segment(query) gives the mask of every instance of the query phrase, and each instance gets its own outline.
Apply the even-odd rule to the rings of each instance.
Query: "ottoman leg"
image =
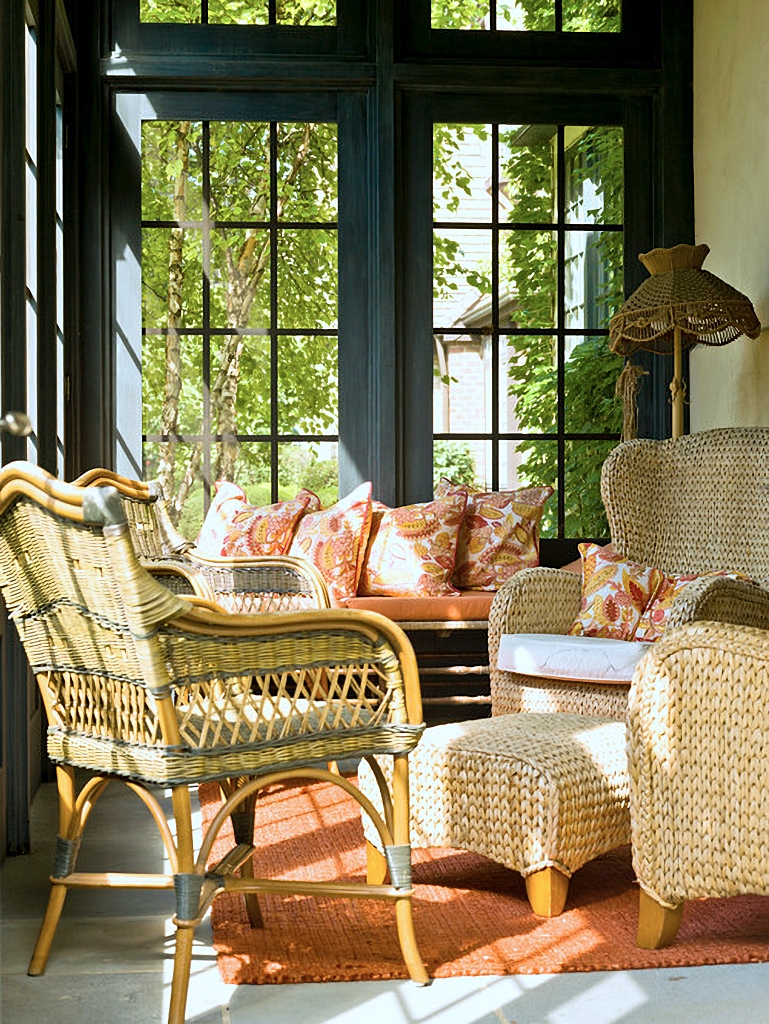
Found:
[[[672,943],[679,929],[681,923],[683,910],[683,902],[674,908],[666,907],[659,903],[643,889],[639,891],[639,919],[637,935],[637,946],[646,949],[657,949]]]
[[[525,881],[527,894],[532,910],[537,916],[552,917],[559,915],[563,910],[568,892],[569,878],[557,869],[552,867],[548,867],[526,876]]]
[[[383,885],[387,874],[387,862],[383,853],[368,840],[366,841],[367,873],[366,879],[368,885]]]

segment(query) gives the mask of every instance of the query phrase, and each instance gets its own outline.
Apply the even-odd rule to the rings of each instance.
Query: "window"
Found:
[[[623,362],[607,350],[608,321],[623,301],[623,133],[620,127],[535,124],[435,124],[433,194],[434,475],[461,472],[466,482],[493,489],[546,484],[557,490],[543,523],[543,536],[603,536],[606,525],[599,489],[600,466],[619,437],[622,412],[613,390]]]
[[[446,29],[508,31],[619,32],[621,28],[622,0],[470,0],[457,4],[448,4],[443,0],[431,0],[431,24],[434,29]]]
[[[338,386],[337,301],[337,125],[332,123],[159,120],[142,124],[143,435],[145,476],[160,479],[174,518],[194,537],[215,480],[228,479],[242,484],[254,503],[265,504],[294,494],[301,486],[312,486],[328,504],[337,496]]]
[[[301,26],[334,25],[336,18],[336,0],[140,0],[140,17],[142,22],[149,23],[173,22],[190,24],[245,25],[290,25]]]

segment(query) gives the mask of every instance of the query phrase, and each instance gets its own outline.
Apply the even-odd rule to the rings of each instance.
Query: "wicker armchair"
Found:
[[[673,573],[699,573],[715,569],[740,570],[759,582],[769,578],[769,428],[723,428],[662,441],[636,439],[619,445],[608,457],[603,467],[601,488],[614,548],[622,557]],[[567,711],[624,718],[629,685],[562,681],[499,671],[497,661],[501,636],[506,633],[566,633],[580,610],[581,584],[579,575],[563,570],[540,567],[521,571],[496,594],[489,617],[490,677],[493,715],[519,711]],[[769,628],[769,592],[750,583],[718,578],[691,583],[672,606],[667,630],[700,618]]]
[[[190,542],[176,530],[167,511],[161,488],[155,480],[148,483],[131,480],[109,470],[94,468],[73,481],[77,486],[114,486],[120,494],[136,551],[145,564],[153,564],[153,574],[164,574],[163,584],[180,593],[195,593],[214,600],[228,611],[240,613],[278,612],[331,607],[325,582],[315,566],[303,559],[291,556],[276,556],[212,558],[201,555]]]
[[[769,895],[766,842],[769,831],[769,745],[769,632],[755,628],[705,621],[670,631],[643,658],[632,680],[628,710],[631,828],[634,867],[641,886],[637,945],[652,949],[668,944],[676,936],[685,900],[749,893]]]
[[[59,834],[48,905],[28,973],[43,973],[69,887],[150,887],[175,893],[176,942],[169,1022],[183,1022],[194,929],[220,891],[243,892],[252,924],[260,923],[257,892],[300,892],[308,895],[380,898],[394,903],[401,949],[412,979],[425,984],[427,977],[416,946],[412,921],[408,802],[408,756],[423,729],[416,660],[406,637],[391,621],[373,613],[325,610],[282,614],[236,615],[193,605],[155,580],[137,560],[121,499],[115,489],[62,484],[31,464],[16,462],[0,470],[0,578],[4,598],[37,679],[48,718],[48,754],[56,766],[60,801]],[[378,886],[347,882],[287,881],[253,878],[254,802],[261,787],[293,777],[327,780],[341,786],[371,814],[388,855],[391,884]],[[93,806],[112,780],[122,781],[145,803],[157,825],[171,866],[168,874],[78,873],[76,866],[80,841]],[[393,761],[393,783],[380,816],[349,780],[325,769],[323,761],[387,754]],[[218,780],[226,798],[197,851],[193,847],[190,784]],[[214,840],[228,816],[233,820],[236,845],[218,865],[206,867]],[[171,789],[175,828],[168,822],[152,788],[158,784]]]

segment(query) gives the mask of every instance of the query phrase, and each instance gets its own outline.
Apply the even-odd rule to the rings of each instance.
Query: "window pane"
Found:
[[[605,335],[585,338],[570,338],[571,346],[565,362],[564,372],[565,380],[565,429],[568,434],[619,432],[622,427],[622,401],[615,396],[615,385],[623,366],[624,359],[610,352]]]
[[[142,125],[142,218],[146,220],[167,221],[199,221],[202,217],[202,179],[200,163],[200,142],[202,126],[199,122],[181,121],[144,121]]]
[[[334,504],[338,499],[338,444],[329,442],[313,443],[291,442],[278,445],[279,471],[278,475],[279,487],[279,495],[283,498],[293,498],[300,488],[309,488],[319,497],[324,508]]]
[[[489,5],[488,0],[462,0],[448,5],[444,0],[431,0],[431,27],[435,29],[482,29],[488,27],[483,21],[488,17]]]
[[[490,294],[491,248],[491,236],[487,230],[466,229],[453,231],[439,230],[434,232],[433,259],[434,285],[434,324],[439,327],[478,327],[478,304],[482,297]]]
[[[557,428],[557,347],[555,337],[546,335],[534,336],[511,336],[502,340],[506,343],[501,355],[499,428],[502,433],[532,432],[537,433],[554,433]]]
[[[492,396],[491,391],[491,361],[490,354],[491,338],[487,335],[468,335],[458,336],[436,334],[434,358],[434,432],[439,433],[449,432],[465,433],[491,429]]]
[[[182,23],[199,23],[201,19],[201,5],[200,0],[140,0],[140,21],[147,23],[167,22]]]
[[[210,126],[210,177],[211,217],[218,221],[244,221],[265,222],[270,216],[269,126],[262,123],[213,122]]]
[[[622,7],[621,0],[563,0],[563,30],[569,32],[620,32]]]
[[[500,169],[499,208],[499,219],[512,223],[552,223],[555,218],[556,143],[557,127],[553,125],[502,125],[499,132]]]
[[[502,294],[511,296],[514,301],[513,316],[519,327],[549,329],[556,325],[557,249],[557,240],[555,232],[514,230],[503,232],[500,241],[500,290]]]
[[[491,143],[489,126],[440,124],[434,126],[433,139],[433,187],[434,219],[441,221],[489,221],[491,217]]]
[[[456,484],[466,484],[475,488],[488,489],[491,479],[492,449],[491,443],[487,441],[471,440],[452,441],[436,439],[433,445],[433,482],[434,488],[443,477]]]
[[[338,345],[336,337],[311,336],[279,337],[278,355],[278,432],[302,434],[336,434],[338,430]]]
[[[187,229],[143,228],[142,240],[143,326],[147,328],[163,328],[168,326],[200,328],[202,320],[202,276],[201,231]]]
[[[279,200],[278,218],[285,221],[334,222],[337,217],[337,187],[338,177],[337,154],[337,125],[327,123],[307,124],[282,124],[278,126],[277,172]]]
[[[565,141],[566,219],[569,224],[621,224],[623,220],[623,188],[624,170],[623,129],[616,127],[568,127],[564,131]]]
[[[565,494],[565,535],[571,537],[585,537],[604,538],[610,536],[600,492],[601,469],[606,458],[616,445],[616,441],[573,441],[566,443],[564,472]]]
[[[532,486],[550,486],[557,490],[558,447],[556,441],[524,440],[502,442],[500,448],[500,489],[513,489]],[[546,504],[541,527],[541,536],[557,536],[557,496],[553,495]]]
[[[145,442],[143,449],[144,460],[143,475],[145,480],[163,479],[164,492],[169,499],[169,512],[174,520],[178,520],[177,527],[183,535],[192,541],[196,538],[204,517],[204,466],[201,458],[202,450],[199,444],[172,442],[166,444]]]
[[[278,243],[278,327],[285,329],[330,329],[337,327],[337,232],[332,230],[310,229],[285,229],[280,232]]]
[[[214,336],[211,340],[211,400],[214,432],[224,433],[225,424],[218,424],[218,411],[226,402],[235,420],[226,429],[245,435],[270,434],[270,340],[266,336],[233,334],[222,336]]]
[[[241,442],[238,446],[238,452],[233,475],[233,479],[246,493],[249,502],[255,506],[260,507],[272,503],[270,476],[271,447],[269,442]]]
[[[322,25],[332,26],[336,24],[336,0],[315,0],[311,3],[306,0],[277,0],[272,24],[317,26]],[[208,0],[207,24],[262,25],[270,23],[268,0]],[[142,22],[188,23],[200,23],[202,18],[202,6],[199,0],[140,0],[140,18]]]
[[[623,294],[622,233],[603,231],[588,232],[566,231],[565,236],[564,300],[565,326],[572,329],[585,330],[608,328],[610,319],[620,309]]]
[[[267,0],[208,0],[208,23],[213,24],[227,24],[252,25],[267,24],[269,20]]]
[[[219,229],[211,236],[211,270],[210,275],[211,327],[267,328],[270,322],[270,232],[265,229]]]
[[[169,383],[178,389],[176,424],[170,427],[170,432],[182,434],[199,434],[202,428],[203,400],[202,340],[200,336],[189,335],[146,334],[143,340],[142,354],[143,408],[143,434],[154,435],[168,432],[163,428],[163,411],[169,403],[157,401],[157,397],[164,394],[166,383],[166,367],[178,364],[179,374],[169,375]]]

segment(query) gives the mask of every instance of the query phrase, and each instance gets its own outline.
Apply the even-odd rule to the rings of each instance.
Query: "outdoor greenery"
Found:
[[[276,0],[275,24],[292,25],[334,25],[336,21],[336,0]],[[208,0],[208,24],[258,25],[269,23],[269,9],[268,0]],[[200,23],[202,6],[200,0],[140,0],[140,20],[148,24],[154,22],[189,24]]]
[[[563,30],[569,32],[618,32],[621,27],[621,0],[563,0],[562,7]],[[495,28],[504,30],[537,31],[553,31],[555,27],[555,0],[497,0]],[[490,5],[489,0],[432,0],[431,11],[431,25],[437,29],[480,29],[489,27]]]

